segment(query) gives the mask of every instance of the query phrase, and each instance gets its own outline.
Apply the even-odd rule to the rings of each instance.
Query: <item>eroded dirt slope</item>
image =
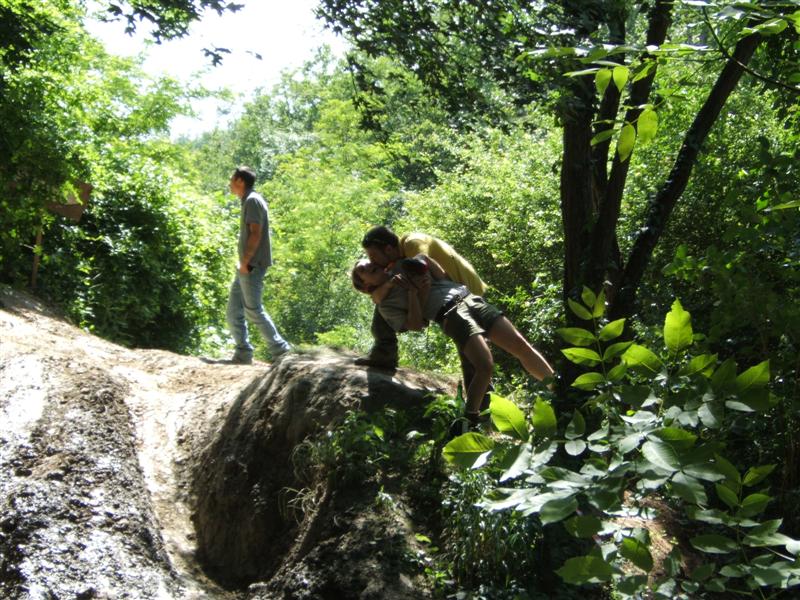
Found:
[[[293,484],[289,459],[294,447],[309,436],[319,435],[351,408],[369,409],[382,403],[419,404],[442,384],[412,373],[369,372],[354,366],[349,358],[327,352],[289,355],[274,366],[264,363],[243,367],[158,351],[124,349],[83,332],[54,315],[31,297],[0,287],[0,598],[414,598],[427,596],[418,579],[396,563],[414,539],[405,514],[375,519],[371,498],[360,498],[358,491],[320,487],[320,498],[300,523],[277,515],[279,491]],[[386,551],[375,551],[376,540]]]

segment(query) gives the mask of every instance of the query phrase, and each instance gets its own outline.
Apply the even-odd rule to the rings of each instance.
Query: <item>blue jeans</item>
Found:
[[[257,327],[268,344],[271,354],[275,357],[289,350],[290,346],[278,332],[271,318],[265,311],[262,304],[263,281],[267,270],[267,267],[254,267],[250,274],[243,274],[237,271],[236,276],[231,285],[226,314],[228,325],[236,345],[236,356],[240,358],[251,358],[253,354],[253,346],[249,343],[247,321]]]

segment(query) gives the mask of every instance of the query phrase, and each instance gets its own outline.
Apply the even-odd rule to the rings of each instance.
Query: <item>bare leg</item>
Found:
[[[541,353],[530,344],[506,317],[502,316],[496,320],[488,334],[489,338],[492,342],[518,359],[529,374],[540,381],[553,375],[553,369]]]
[[[474,373],[466,391],[467,396],[466,403],[466,413],[479,413],[481,403],[487,391],[491,378],[493,366],[493,359],[488,345],[482,335],[472,335],[462,349],[467,359],[474,369]]]

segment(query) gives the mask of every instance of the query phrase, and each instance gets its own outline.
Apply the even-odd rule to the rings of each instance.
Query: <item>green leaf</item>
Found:
[[[559,498],[547,501],[542,506],[539,513],[540,520],[544,525],[560,521],[573,514],[578,507],[577,499],[573,496],[569,496],[565,498]]]
[[[603,361],[607,362],[616,356],[620,355],[630,347],[634,343],[629,341],[627,342],[619,342],[611,345],[606,348],[603,354]]]
[[[799,542],[781,533],[774,532],[772,533],[759,533],[755,534],[751,533],[743,538],[743,544],[754,547],[786,546],[787,548],[791,545]]]
[[[557,425],[557,421],[554,410],[550,404],[540,398],[537,398],[534,405],[532,417],[532,421],[535,433],[540,436],[547,436],[553,433],[556,429]]]
[[[735,385],[736,375],[736,363],[731,359],[727,359],[716,369],[711,377],[711,382],[712,388],[717,395],[722,395],[731,391]]]
[[[529,436],[524,413],[511,401],[498,395],[492,393],[490,396],[490,411],[492,422],[499,431],[517,439],[523,441],[527,441]]]
[[[471,432],[457,437],[452,440],[444,447],[443,454],[444,458],[450,463],[463,468],[469,468],[485,453],[491,451],[495,445],[494,441],[486,436],[478,433]]]
[[[619,381],[624,377],[627,372],[627,366],[623,361],[621,363],[612,368],[608,373],[608,380],[615,383]]]
[[[782,18],[773,18],[759,24],[752,28],[745,28],[744,30],[747,34],[752,33],[758,33],[764,36],[776,35],[782,32],[788,26],[788,22]]]
[[[710,401],[704,403],[698,410],[698,416],[703,425],[711,429],[717,429],[721,427],[724,416],[724,411],[722,406],[718,402]]]
[[[569,533],[575,537],[580,538],[590,538],[597,534],[603,527],[602,521],[598,518],[594,516],[589,515],[587,516],[574,516],[565,522],[564,526]]]
[[[613,68],[612,76],[615,85],[621,93],[628,79],[629,73],[629,68],[622,66],[618,66]]]
[[[577,346],[588,346],[595,343],[597,341],[597,337],[591,332],[582,328],[560,328],[556,330],[557,334],[568,343]]]
[[[581,295],[581,299],[587,308],[593,308],[597,300],[597,296],[591,289],[584,285]]]
[[[694,478],[679,472],[674,475],[671,482],[673,491],[681,498],[687,502],[698,505],[703,506],[707,505],[708,499],[704,487],[701,482]]]
[[[716,363],[717,358],[717,354],[710,355],[708,354],[704,354],[692,358],[690,362],[679,370],[679,374],[682,375],[688,376],[703,372],[707,370]]]
[[[739,502],[737,494],[724,484],[716,483],[715,488],[718,497],[727,505],[731,508],[736,508],[739,506]]]
[[[592,314],[583,306],[574,300],[570,298],[568,300],[568,304],[570,308],[577,317],[583,320],[592,320]]]
[[[691,545],[703,552],[713,554],[726,554],[731,552],[735,552],[738,548],[738,544],[733,540],[727,537],[715,534],[708,534],[694,537],[690,539]]]
[[[765,465],[756,467],[752,467],[746,472],[742,481],[743,485],[749,487],[753,487],[761,482],[775,469],[776,465]]]
[[[605,291],[601,290],[597,296],[592,309],[592,316],[597,319],[601,318],[605,311]]]
[[[713,563],[707,563],[697,567],[692,571],[691,576],[691,580],[699,582],[704,581],[713,575],[716,569],[716,565]]]
[[[577,71],[571,71],[564,74],[565,76],[570,77],[575,77],[597,73],[599,70],[599,68],[595,67],[594,68],[590,68]]]
[[[593,372],[592,372],[579,375],[571,385],[571,387],[575,387],[579,389],[589,391],[606,382],[605,379],[601,373]]]
[[[630,368],[651,375],[659,373],[663,366],[661,360],[651,351],[646,347],[636,344],[632,344],[621,357]]]
[[[692,344],[693,338],[693,334],[691,323],[690,313],[684,310],[679,300],[675,299],[671,310],[666,316],[664,326],[664,339],[669,352],[674,356],[687,348]]]
[[[582,436],[585,432],[585,420],[580,411],[574,410],[573,417],[567,427],[566,432],[566,437],[569,439],[573,439]]]
[[[636,566],[648,573],[653,567],[653,559],[646,544],[636,538],[626,537],[622,542],[620,549],[620,554]]]
[[[677,453],[673,447],[668,444],[661,442],[648,441],[642,447],[642,452],[645,458],[656,466],[669,471],[676,471],[680,469],[681,464]]]
[[[767,505],[771,500],[770,496],[763,494],[757,493],[747,496],[742,500],[740,509],[737,513],[737,516],[746,517],[751,517],[759,514],[764,511]]]
[[[601,329],[598,336],[601,341],[607,342],[620,336],[623,332],[626,319],[623,318],[610,322]]]
[[[755,388],[762,388],[768,385],[770,376],[769,363],[769,359],[759,364],[746,370],[738,376],[735,380],[736,389],[739,394],[743,394]]]
[[[726,477],[716,469],[715,465],[707,462],[701,462],[684,466],[682,470],[685,474],[700,479],[711,482],[718,482]]]
[[[617,151],[620,162],[625,162],[631,154],[636,140],[636,132],[634,127],[630,123],[626,123],[621,129],[617,146]]]
[[[585,441],[580,439],[570,440],[565,443],[565,450],[569,455],[574,456],[578,456],[586,449],[587,445]]]
[[[741,477],[737,469],[732,463],[719,454],[714,454],[714,467],[725,476],[729,488],[733,490],[738,494],[741,488]]]
[[[655,110],[648,108],[643,110],[637,121],[637,131],[640,142],[644,144],[654,139],[658,128],[658,116]]]
[[[612,73],[611,69],[606,68],[598,71],[595,77],[595,85],[601,97],[603,96],[612,78]]]
[[[668,427],[656,430],[652,434],[673,447],[678,451],[690,449],[695,443],[698,437],[685,429],[673,427]]]
[[[592,367],[602,362],[602,359],[596,351],[586,348],[568,348],[562,350],[562,353],[572,362],[580,365]]]
[[[590,145],[593,146],[608,140],[617,132],[614,128],[609,128],[601,131],[595,135],[591,138]]]
[[[590,583],[600,583],[610,581],[613,574],[613,569],[611,565],[601,558],[594,556],[582,556],[568,559],[561,568],[555,572],[566,582],[571,584],[580,585]]]

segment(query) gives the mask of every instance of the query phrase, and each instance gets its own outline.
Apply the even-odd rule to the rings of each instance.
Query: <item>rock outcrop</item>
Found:
[[[351,357],[324,350],[287,355],[275,364],[259,363],[246,367],[159,351],[124,349],[78,330],[28,296],[0,289],[0,559],[0,596],[11,598],[427,598],[422,578],[406,558],[416,552],[412,511],[400,499],[377,506],[373,486],[334,477],[316,464],[313,475],[298,473],[297,457],[326,437],[352,411],[380,411],[387,406],[412,415],[447,384],[404,370],[392,373],[355,367]]]

